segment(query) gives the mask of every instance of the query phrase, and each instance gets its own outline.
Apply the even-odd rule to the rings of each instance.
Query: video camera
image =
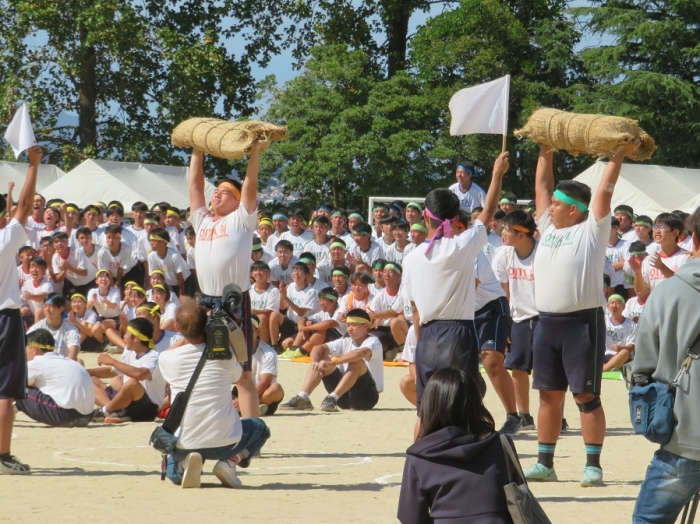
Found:
[[[236,313],[243,300],[243,291],[235,284],[229,284],[223,288],[222,298],[217,298],[208,296],[199,300],[198,304],[212,311],[206,325],[207,360],[230,360],[234,353],[240,363],[247,362],[248,358],[246,341],[240,326],[241,322]]]

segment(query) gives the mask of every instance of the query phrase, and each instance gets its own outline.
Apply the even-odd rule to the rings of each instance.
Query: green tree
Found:
[[[655,138],[658,148],[650,163],[696,168],[700,166],[700,69],[700,2],[696,0],[636,0],[592,0],[593,7],[576,10],[588,31],[600,37],[602,44],[585,49],[582,53],[586,69],[596,83],[581,90],[575,106],[578,111],[597,112],[635,118],[646,131]]]

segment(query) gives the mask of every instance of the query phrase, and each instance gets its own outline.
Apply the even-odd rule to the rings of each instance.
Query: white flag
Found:
[[[26,104],[22,104],[15,114],[5,133],[4,137],[10,144],[15,154],[16,158],[24,151],[30,147],[37,144],[33,131],[30,118]]]
[[[485,84],[463,89],[454,94],[450,101],[449,106],[451,117],[450,133],[452,136],[479,133],[507,135],[508,125],[509,92],[510,74]]]

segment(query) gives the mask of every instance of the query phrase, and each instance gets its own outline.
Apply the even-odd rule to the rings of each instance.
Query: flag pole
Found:
[[[510,81],[510,77],[509,73],[506,77],[506,87],[504,95],[504,101],[503,101],[505,108],[504,115],[504,119],[503,126],[504,132],[502,136],[502,153],[506,151],[506,144],[508,124],[509,110],[509,103]]]
[[[502,153],[506,151],[506,134],[502,135]]]

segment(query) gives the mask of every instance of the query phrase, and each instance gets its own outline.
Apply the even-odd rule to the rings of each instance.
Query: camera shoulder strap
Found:
[[[171,405],[171,408],[162,426],[167,431],[172,434],[178,429],[183,419],[188,402],[195,384],[199,377],[207,359],[205,348],[190,379],[185,391],[177,394]]]

